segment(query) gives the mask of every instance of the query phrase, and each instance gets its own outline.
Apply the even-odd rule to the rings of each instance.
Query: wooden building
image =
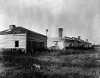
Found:
[[[0,32],[0,49],[19,49],[23,50],[27,53],[31,53],[37,50],[39,50],[43,49],[47,47],[47,37],[41,34],[34,32],[22,27],[16,27],[15,25],[11,25],[10,24],[9,29],[5,30]]]
[[[64,37],[63,42],[64,40],[64,47],[67,48],[76,48],[81,49],[79,48],[83,49],[87,49],[92,48],[93,44],[92,46],[92,43],[85,41],[81,39],[79,38],[81,37],[75,38],[77,37]]]

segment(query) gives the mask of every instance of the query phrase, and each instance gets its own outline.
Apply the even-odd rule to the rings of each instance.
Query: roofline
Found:
[[[25,32],[25,33],[30,32],[40,35],[46,37],[46,35],[36,32],[33,31],[20,26],[15,27],[17,28],[21,28],[26,31]],[[0,35],[13,34],[17,34],[15,33],[2,33],[8,31],[9,31],[9,29],[5,29],[7,30],[0,31]],[[19,34],[20,34],[20,33],[19,32]],[[22,33],[21,32],[21,34],[22,34]]]

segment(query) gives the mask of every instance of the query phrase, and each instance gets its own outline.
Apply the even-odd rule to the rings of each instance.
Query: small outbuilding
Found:
[[[37,50],[41,50],[47,47],[47,37],[46,36],[39,33],[37,33],[33,31],[27,29],[23,27],[16,27],[15,25],[11,25],[10,24],[9,29],[5,30],[0,32],[0,49],[20,49],[27,53],[31,53]]]

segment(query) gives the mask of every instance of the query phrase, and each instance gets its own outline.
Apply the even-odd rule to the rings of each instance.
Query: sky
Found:
[[[99,28],[100,22],[100,0],[0,0],[0,31],[1,31],[8,28],[9,26],[9,25],[13,24],[18,26],[22,26],[31,30],[38,32],[42,34],[46,34],[45,30],[48,29],[48,37],[57,37],[57,28],[61,27],[64,28],[64,32],[63,35],[66,36],[73,36],[77,37],[79,34],[82,38],[83,39],[89,39],[91,42],[100,44],[100,32]]]

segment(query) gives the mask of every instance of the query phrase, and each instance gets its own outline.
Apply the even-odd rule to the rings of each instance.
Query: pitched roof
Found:
[[[15,27],[15,28],[11,30],[9,29],[5,30],[0,32],[0,35],[11,34],[17,34],[30,33],[34,33],[35,34],[45,36],[41,34],[27,29],[23,27]]]

